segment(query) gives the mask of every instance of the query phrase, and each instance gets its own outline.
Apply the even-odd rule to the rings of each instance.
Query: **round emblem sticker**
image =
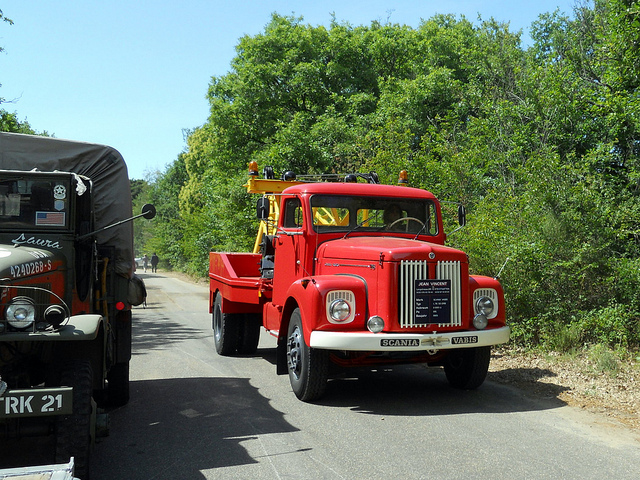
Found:
[[[61,199],[65,199],[66,197],[66,189],[64,185],[56,185],[53,190],[54,194],[54,198],[59,200]]]

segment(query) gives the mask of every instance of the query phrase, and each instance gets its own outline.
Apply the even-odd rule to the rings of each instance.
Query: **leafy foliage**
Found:
[[[557,11],[541,15],[531,28],[532,46],[523,49],[519,34],[493,19],[476,23],[449,15],[438,15],[422,22],[418,28],[374,22],[368,27],[332,22],[329,28],[305,25],[302,19],[274,14],[262,33],[241,38],[229,73],[212,79],[207,93],[211,112],[207,123],[188,134],[188,149],[167,171],[150,180],[150,199],[160,207],[152,236],[146,242],[176,265],[205,274],[209,250],[247,250],[253,243],[255,228],[252,201],[241,188],[249,160],[272,166],[276,172],[320,173],[375,170],[384,182],[394,182],[399,169],[409,170],[413,185],[431,190],[443,200],[462,200],[469,210],[469,226],[450,238],[451,243],[469,253],[473,273],[495,275],[508,260],[501,276],[507,296],[508,315],[516,342],[570,349],[590,342],[636,348],[639,344],[640,288],[640,105],[639,84],[640,46],[640,2],[628,0],[597,0],[576,6],[571,17]]]

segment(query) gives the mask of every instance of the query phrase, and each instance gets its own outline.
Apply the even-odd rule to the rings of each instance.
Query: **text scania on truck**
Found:
[[[68,462],[74,456],[76,474],[84,480],[88,476],[90,447],[96,424],[96,402],[123,405],[129,400],[129,363],[131,355],[131,305],[141,303],[143,287],[133,273],[133,240],[131,194],[126,165],[120,154],[111,147],[35,136],[0,133],[0,300],[0,432],[11,439],[29,435],[56,435],[56,462]],[[140,216],[153,217],[155,210],[150,204]]]
[[[319,398],[325,392],[330,363],[343,367],[420,363],[443,367],[449,383],[456,388],[475,389],[486,379],[490,360],[491,346],[508,342],[510,331],[505,322],[505,305],[502,287],[496,278],[469,274],[468,256],[462,251],[446,246],[440,201],[430,192],[406,186],[406,172],[402,172],[398,186],[379,185],[376,173],[348,175],[341,179],[324,177],[315,182],[286,173],[281,181],[274,179],[270,167],[259,179],[257,164],[251,162],[246,187],[249,192],[261,194],[257,207],[260,226],[253,253],[210,253],[210,308],[216,351],[222,355],[247,354],[256,352],[261,325],[277,339],[277,374],[288,374],[293,391],[300,400],[309,401]],[[459,208],[458,217],[462,226],[465,221],[465,209]]]

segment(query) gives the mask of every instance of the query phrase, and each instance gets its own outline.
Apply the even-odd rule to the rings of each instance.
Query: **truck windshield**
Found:
[[[0,227],[4,229],[30,229],[37,228],[47,229],[66,228],[69,223],[69,200],[70,188],[69,181],[61,178],[31,178],[22,177],[9,179],[0,179]]]
[[[422,199],[321,195],[314,195],[311,199],[312,217],[314,228],[317,232],[349,232],[357,227],[358,231],[380,232],[387,231],[402,233],[421,234],[434,236],[438,234],[438,224],[435,204],[432,200]]]

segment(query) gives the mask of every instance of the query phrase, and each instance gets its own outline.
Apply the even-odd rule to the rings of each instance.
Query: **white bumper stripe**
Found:
[[[452,332],[431,334],[399,333],[381,333],[375,334],[368,332],[343,332],[315,331],[311,332],[310,347],[331,350],[366,351],[417,351],[464,348],[495,345],[509,342],[510,328],[506,326],[496,329],[477,331]]]

